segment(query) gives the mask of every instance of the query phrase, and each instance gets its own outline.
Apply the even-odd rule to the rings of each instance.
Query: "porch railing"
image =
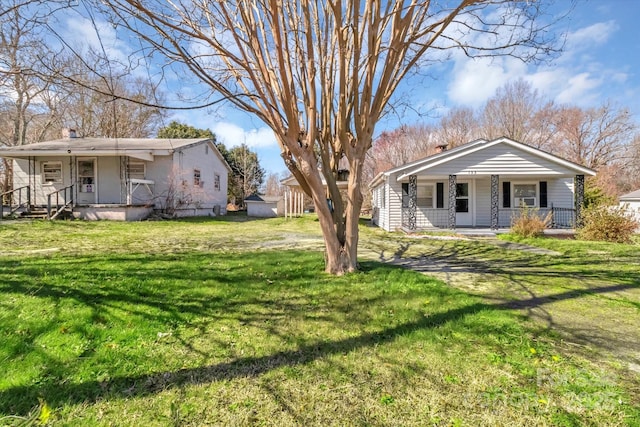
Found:
[[[31,190],[29,186],[23,186],[0,194],[0,220],[3,219],[5,213],[4,211],[6,205],[7,207],[9,216],[15,213],[21,208],[29,209],[31,205]]]
[[[415,223],[416,229],[448,228],[448,223],[449,213],[447,208],[433,209],[421,208],[417,207],[416,212]],[[550,214],[550,219],[549,228],[575,228],[575,209],[571,208],[566,208],[551,207],[531,210],[543,219]],[[522,214],[522,208],[498,209],[498,228],[510,228],[513,220]],[[404,228],[409,228],[409,208],[402,208],[402,224]]]
[[[58,217],[67,207],[72,206],[74,202],[73,195],[73,189],[74,185],[73,184],[53,192],[47,195],[47,219],[52,220]],[[55,205],[55,212],[53,212],[53,208]],[[53,202],[55,198],[55,204]]]
[[[566,228],[575,228],[575,209],[569,208],[549,207],[551,208],[542,208],[530,209],[530,213],[535,214],[542,219],[546,218],[548,215],[550,221],[548,227],[553,229]],[[499,209],[499,222],[498,226],[501,228],[509,228],[514,220],[522,214],[523,208],[511,208],[509,209]]]
[[[448,228],[448,209],[444,208],[426,208],[416,207],[416,213],[415,224],[417,229],[440,228]],[[408,208],[403,208],[402,213],[402,223],[404,228],[410,228],[409,221]]]

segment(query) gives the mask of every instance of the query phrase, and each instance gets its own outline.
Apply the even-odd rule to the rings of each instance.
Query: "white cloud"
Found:
[[[115,30],[111,25],[104,21],[92,21],[79,15],[74,15],[74,17],[67,20],[66,27],[64,31],[65,40],[73,45],[78,45],[88,47],[101,52],[103,48],[109,57],[125,64],[129,61],[129,56],[131,49],[125,41],[119,39]]]
[[[602,85],[602,80],[598,78],[593,78],[589,73],[583,72],[568,79],[566,88],[557,95],[556,100],[561,103],[569,103],[578,105],[585,104],[585,101],[593,100],[596,95],[592,90]]]
[[[584,50],[591,49],[595,46],[600,46],[607,42],[611,37],[613,33],[619,29],[618,24],[614,21],[596,23],[587,27],[581,28],[567,35],[567,50],[570,51],[574,49],[577,50]]]
[[[242,143],[246,143],[248,147],[254,149],[258,148],[273,147],[277,146],[277,142],[274,133],[270,128],[266,127],[257,128],[246,130],[233,123],[227,122],[219,122],[214,125],[212,130],[217,136],[218,141],[223,142],[228,148],[241,145]]]
[[[453,70],[452,80],[448,87],[447,95],[454,102],[461,105],[472,107],[478,107],[495,94],[496,89],[502,86],[508,81],[525,76],[527,70],[526,64],[518,60],[510,58],[480,58],[472,59],[466,58],[457,60]]]

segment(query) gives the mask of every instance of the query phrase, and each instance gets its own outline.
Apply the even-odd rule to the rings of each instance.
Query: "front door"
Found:
[[[81,205],[92,204],[96,203],[97,188],[96,173],[96,158],[78,158],[77,163],[78,178],[77,203]]]
[[[458,182],[456,185],[456,226],[473,226],[473,216],[472,189],[472,182]]]

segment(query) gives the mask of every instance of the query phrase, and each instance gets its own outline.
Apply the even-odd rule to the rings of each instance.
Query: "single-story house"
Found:
[[[73,130],[68,130],[62,139],[30,144],[21,146],[0,148],[0,157],[13,159],[13,193],[5,196],[14,205],[19,198],[25,206],[22,210],[49,208],[49,215],[66,207],[75,218],[92,219],[137,220],[145,218],[155,210],[160,210],[175,216],[225,215],[226,211],[228,174],[232,171],[212,141],[206,138],[194,139],[174,139],[78,138]],[[11,209],[4,207],[5,214]]]
[[[624,207],[635,215],[636,219],[640,225],[640,189],[621,196],[620,195],[619,200],[620,206]]]
[[[244,199],[247,209],[247,216],[254,217],[260,217],[267,218],[280,216],[284,216],[284,200],[282,196],[261,196],[254,194]]]
[[[519,215],[523,208],[535,209],[542,215],[551,214],[551,227],[574,228],[579,220],[584,198],[584,178],[596,174],[593,170],[505,137],[492,140],[477,140],[389,170],[378,174],[372,182],[372,222],[387,231],[399,229],[413,230],[439,228],[474,227],[485,227],[494,229],[510,227],[513,218]]]

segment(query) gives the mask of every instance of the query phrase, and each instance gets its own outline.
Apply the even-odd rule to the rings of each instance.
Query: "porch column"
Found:
[[[582,227],[582,211],[584,203],[584,175],[576,175],[575,178],[575,224],[576,228]]]
[[[456,229],[456,189],[457,179],[456,175],[449,175],[449,195],[448,218],[448,225],[450,229]]]
[[[491,229],[495,230],[499,228],[499,175],[491,175]]]
[[[417,175],[409,175],[408,202],[408,207],[407,211],[408,219],[407,223],[410,230],[416,230],[417,226],[416,222],[417,202]]]

